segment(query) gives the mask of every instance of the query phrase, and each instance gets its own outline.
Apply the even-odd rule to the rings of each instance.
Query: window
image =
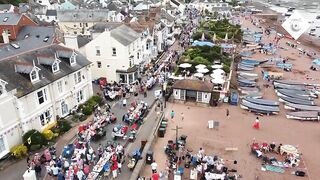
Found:
[[[88,27],[88,23],[85,23],[85,26]]]
[[[76,61],[76,55],[77,54],[73,53],[70,58],[69,61],[70,59],[70,64],[71,66],[75,65]]]
[[[117,55],[116,48],[112,48],[112,56],[116,56]]]
[[[58,81],[57,84],[58,92],[60,95],[63,91],[63,86],[62,81]]]
[[[39,104],[41,104],[47,101],[47,94],[46,89],[44,89],[42,90],[37,92],[37,95]]]
[[[100,49],[97,48],[96,51],[96,56],[100,56],[101,54]]]
[[[0,87],[0,97],[4,92],[4,88],[1,84]]]
[[[82,27],[82,23],[80,23],[80,27]]]
[[[81,82],[81,71],[78,71],[78,72],[74,74],[75,85],[76,84],[77,84]]]
[[[54,73],[58,71],[59,71],[59,66],[58,62],[54,62],[52,66],[52,69],[53,73]]]
[[[62,116],[63,116],[67,114],[68,114],[68,106],[65,102],[64,100],[62,103],[61,101],[61,106]]]
[[[77,33],[75,30],[74,32],[75,36]]]
[[[44,126],[51,122],[51,118],[52,116],[50,110],[50,109],[46,111],[39,116],[41,125]]]
[[[97,67],[100,68],[102,67],[102,65],[101,61],[97,61]]]
[[[83,94],[83,90],[79,90],[81,91],[78,91],[77,96],[77,102],[79,103],[83,102],[84,98]]]
[[[39,79],[38,74],[39,73],[35,70],[33,70],[32,72],[31,70],[30,76],[31,82],[37,81]]]
[[[146,50],[150,49],[149,48],[149,43],[147,43],[146,46]]]
[[[0,154],[4,152],[5,150],[6,152],[5,140],[4,142],[4,137],[0,137]]]
[[[74,24],[74,27],[76,27],[76,24]]]
[[[137,54],[137,59],[141,58],[140,57],[139,51]]]

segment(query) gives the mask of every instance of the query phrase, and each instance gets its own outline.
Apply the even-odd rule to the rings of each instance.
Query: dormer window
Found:
[[[59,71],[60,70],[59,66],[59,62],[57,61],[55,61],[52,65],[52,72],[55,73]]]
[[[58,50],[56,56],[58,58],[61,60],[67,61],[70,65],[71,66],[77,65],[76,64],[76,58],[77,54],[76,52],[69,49],[65,49],[61,50]]]
[[[30,74],[30,78],[31,82],[34,82],[39,80],[39,75],[37,71],[36,70],[32,70]]]
[[[71,54],[69,61],[70,59],[70,65],[73,66],[76,64],[76,55],[77,55],[73,50],[72,56]]]
[[[1,96],[2,95],[6,93],[6,91],[5,87],[8,83],[7,82],[0,79],[0,98]]]

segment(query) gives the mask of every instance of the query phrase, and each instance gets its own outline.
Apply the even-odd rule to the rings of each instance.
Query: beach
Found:
[[[153,147],[154,155],[159,171],[165,170],[166,156],[164,149],[168,140],[174,140],[176,135],[175,130],[170,130],[177,126],[183,128],[179,131],[179,135],[184,134],[188,136],[186,147],[196,153],[200,147],[204,148],[206,153],[210,155],[217,155],[225,160],[226,164],[235,169],[245,180],[261,179],[272,180],[270,179],[284,180],[307,179],[317,180],[320,175],[320,157],[315,150],[320,149],[318,122],[305,122],[287,119],[283,103],[280,104],[280,111],[278,115],[260,116],[261,129],[257,130],[251,127],[257,115],[242,109],[238,106],[231,106],[228,104],[222,104],[217,107],[200,107],[190,103],[181,104],[177,103],[168,103],[165,115],[169,118],[171,110],[175,110],[176,116],[173,120],[169,120],[168,127],[164,138],[158,138]],[[261,170],[261,160],[256,158],[250,151],[250,146],[253,141],[260,142],[289,144],[296,147],[302,155],[302,159],[298,168],[285,168],[285,174]],[[260,53],[256,53],[250,58],[260,60],[277,57],[287,58],[289,63],[293,63],[293,68],[291,72],[286,72],[280,69],[272,68],[271,70],[282,72],[285,80],[294,80],[313,84],[320,83],[319,72],[309,70],[312,58],[299,53],[297,48],[292,48],[285,44],[288,42],[297,43],[292,40],[283,38],[278,43],[278,48],[275,55],[268,55]],[[278,101],[278,97],[272,87],[267,88],[263,85],[269,83],[261,78],[261,73],[262,67],[257,67],[254,71],[259,74],[259,78],[258,83],[264,98]],[[311,45],[306,37],[302,37],[299,41],[298,48],[303,48],[307,51],[313,51],[319,54],[316,48],[320,46]],[[252,24],[250,20],[242,17],[241,20],[243,28],[247,28],[253,31],[261,31],[260,28]],[[220,124],[218,130],[208,129],[208,123],[209,120],[219,121]],[[274,41],[276,34],[272,34],[268,38],[265,34],[262,39],[262,43],[275,43]],[[307,176],[303,178],[294,176],[291,173],[296,170],[301,170],[306,172]],[[151,177],[151,168],[147,165],[141,175],[143,177]],[[189,170],[186,171],[182,179],[189,179]],[[261,24],[263,29],[271,23],[267,21]],[[263,21],[262,19],[252,16],[253,21]],[[230,118],[226,118],[226,108],[230,113]],[[234,151],[226,151],[225,148],[234,148]],[[184,114],[184,120],[178,115],[183,112]],[[235,165],[232,163],[235,159],[238,163]],[[315,103],[320,104],[319,98]]]

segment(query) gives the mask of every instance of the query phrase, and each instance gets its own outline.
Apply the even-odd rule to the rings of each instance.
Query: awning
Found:
[[[138,70],[138,66],[134,65],[134,66],[129,68],[126,70],[121,70],[117,69],[116,72],[117,73],[132,73],[137,71]]]

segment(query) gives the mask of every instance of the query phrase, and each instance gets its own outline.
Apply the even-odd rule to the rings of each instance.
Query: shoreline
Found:
[[[254,2],[251,4],[257,8],[262,10],[262,14],[273,14],[278,15],[278,19],[277,21],[273,20],[272,19],[265,16],[261,16],[259,17],[265,21],[266,22],[260,23],[265,27],[270,27],[268,26],[274,27],[277,32],[285,35],[289,35],[286,31],[281,25],[282,22],[279,22],[278,20],[283,18],[283,15],[273,10],[268,7],[265,7],[265,5],[259,2]],[[299,42],[303,45],[315,52],[320,53],[320,38],[317,38],[309,36],[305,33],[297,40],[294,41]],[[260,14],[254,14],[253,16],[258,17],[256,16]]]

